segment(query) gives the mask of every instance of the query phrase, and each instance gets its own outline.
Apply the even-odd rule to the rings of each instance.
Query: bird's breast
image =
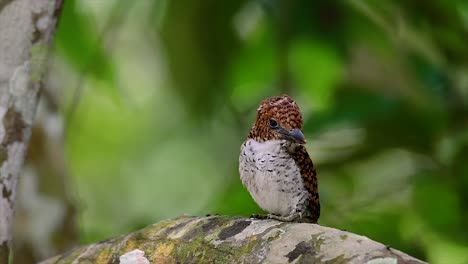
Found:
[[[242,181],[254,199],[261,208],[271,213],[282,215],[289,215],[307,196],[307,191],[304,186],[300,171],[291,155],[288,152],[288,147],[286,141],[276,140],[262,142],[258,142],[252,139],[248,139],[242,146],[239,161],[239,170]]]

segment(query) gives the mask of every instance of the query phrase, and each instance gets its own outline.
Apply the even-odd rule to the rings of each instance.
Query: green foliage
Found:
[[[142,0],[130,7],[117,1],[104,6],[66,1],[56,40],[59,58],[73,66],[71,71],[78,75],[86,73],[87,83],[67,138],[71,164],[82,209],[81,223],[84,241],[89,242],[184,213],[205,215],[217,213],[248,215],[261,212],[238,179],[237,162],[239,148],[253,120],[258,102],[265,97],[288,92],[295,98],[303,110],[305,119],[304,130],[309,141],[307,146],[318,169],[322,208],[321,224],[342,228],[365,235],[433,263],[463,263],[468,257],[468,234],[465,226],[468,221],[468,124],[468,45],[468,6],[465,1],[346,1],[340,2],[296,0],[262,1],[191,1],[167,0],[157,4]],[[108,44],[107,34],[99,33],[92,21],[103,23],[101,15],[115,12],[112,30],[121,36]],[[115,87],[118,82],[119,93],[104,91],[100,87]],[[119,104],[109,99],[109,95],[119,97]],[[70,83],[68,77],[62,78],[63,85]]]
[[[293,42],[291,46],[291,52],[289,61],[293,78],[296,82],[298,87],[304,90],[305,94],[309,96],[315,111],[324,110],[333,107],[334,102],[333,95],[338,84],[342,81],[341,77],[342,63],[338,55],[336,50],[319,41],[305,40],[300,39]]]
[[[93,18],[90,13],[83,12],[84,10],[79,11],[77,2],[75,0],[65,1],[63,8],[59,25],[55,37],[55,44],[60,55],[64,57],[75,69],[78,72],[82,74],[89,74],[94,78],[98,80],[104,80],[108,82],[108,85],[100,85],[104,87],[111,87],[116,85],[114,73],[114,63],[105,47],[100,35],[95,26]]]

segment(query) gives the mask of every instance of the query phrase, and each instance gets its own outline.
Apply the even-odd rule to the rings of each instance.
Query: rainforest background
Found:
[[[260,99],[286,93],[295,99],[303,111],[308,150],[317,168],[322,208],[320,224],[361,234],[432,263],[468,263],[468,2],[463,0],[397,1],[337,1],[275,0],[202,1],[160,0],[123,1],[119,0],[66,0],[61,15],[27,160],[20,180],[15,227],[16,262],[31,263],[65,250],[78,243],[90,243],[135,230],[161,220],[185,214],[198,215],[212,214],[247,215],[261,212],[241,183],[237,170],[240,145],[246,138]]]

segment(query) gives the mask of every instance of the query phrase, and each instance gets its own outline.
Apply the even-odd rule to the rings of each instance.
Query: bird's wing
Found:
[[[298,166],[306,188],[309,194],[308,195],[309,200],[307,206],[311,213],[310,217],[312,222],[315,223],[317,222],[320,215],[320,204],[319,197],[317,180],[316,171],[313,163],[305,147],[301,145],[296,148],[296,150],[293,155],[294,160]]]

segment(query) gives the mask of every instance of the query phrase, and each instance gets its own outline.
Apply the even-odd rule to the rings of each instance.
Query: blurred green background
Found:
[[[240,144],[245,140],[260,100],[266,97],[287,93],[295,99],[303,111],[308,150],[317,167],[322,207],[321,225],[339,228],[364,235],[432,263],[468,263],[468,2],[463,0],[397,1],[314,1],[298,0],[218,1],[145,0],[137,1],[97,0],[66,0],[55,39],[55,47],[47,83],[58,102],[54,109],[63,121],[67,192],[76,231],[75,238],[81,243],[90,243],[134,230],[161,220],[185,214],[198,215],[214,213],[246,216],[260,211],[241,184],[237,169]]]

